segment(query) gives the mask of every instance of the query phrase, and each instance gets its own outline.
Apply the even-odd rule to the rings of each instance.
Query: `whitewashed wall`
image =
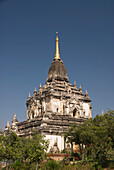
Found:
[[[90,115],[90,108],[88,103],[83,103],[83,108],[85,111],[85,116],[89,117]]]
[[[60,151],[62,151],[64,148],[64,137],[63,136],[53,135],[44,135],[46,136],[45,139],[48,140],[49,140],[50,144],[49,142],[49,147],[48,152],[50,149],[52,145],[53,148],[54,143],[57,142],[57,145]]]

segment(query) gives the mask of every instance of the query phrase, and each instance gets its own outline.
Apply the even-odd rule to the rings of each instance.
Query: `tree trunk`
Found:
[[[82,160],[82,151],[81,144],[79,144],[80,154]]]
[[[38,162],[36,160],[36,170],[38,170]]]
[[[71,141],[71,151],[73,154],[73,143]]]
[[[6,161],[6,170],[8,170],[8,161]]]
[[[10,163],[9,170],[11,170],[11,165]]]

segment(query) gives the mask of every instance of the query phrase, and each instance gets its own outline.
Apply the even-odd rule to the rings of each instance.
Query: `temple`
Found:
[[[43,86],[40,84],[38,92],[35,87],[35,89],[33,95],[34,96],[30,96],[30,92],[26,102],[27,110],[27,118],[26,120],[22,122],[18,122],[17,118],[15,113],[11,126],[9,124],[9,120],[7,123],[4,133],[6,135],[8,134],[10,130],[14,131],[18,136],[23,137],[31,136],[35,128],[40,134],[44,134],[46,137],[50,142],[48,151],[53,153],[56,149],[58,153],[60,151],[61,151],[67,147],[67,145],[64,138],[64,134],[68,129],[70,125],[74,123],[77,124],[81,124],[88,119],[92,117],[92,113],[91,112],[92,108],[90,102],[91,104],[91,101],[86,90],[85,94],[84,94],[80,85],[79,89],[77,89],[76,83],[75,81],[73,85],[69,83],[69,79],[67,75],[67,71],[60,56],[59,49],[59,43],[58,34],[56,37],[56,44],[55,55],[48,72],[48,76],[45,85]]]

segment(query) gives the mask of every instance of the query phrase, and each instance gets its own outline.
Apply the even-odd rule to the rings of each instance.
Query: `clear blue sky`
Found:
[[[47,0],[0,0],[0,126],[5,127],[7,120],[12,121],[14,113],[16,112],[18,120],[21,121],[26,120],[26,102],[29,92],[33,95],[34,87],[38,90],[40,82],[43,86],[46,81],[48,70],[54,57],[55,47],[55,32],[59,31],[60,49],[61,57],[67,70],[68,76],[71,83],[72,83],[76,80],[78,89],[80,84],[82,85],[83,93],[87,89],[92,102],[92,113],[93,117],[97,114],[101,114],[102,107],[106,113],[108,109],[114,109],[114,35],[114,0]]]

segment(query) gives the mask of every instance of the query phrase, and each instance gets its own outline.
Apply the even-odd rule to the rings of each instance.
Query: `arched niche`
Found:
[[[76,107],[73,111],[73,117],[76,117],[77,110]]]
[[[35,114],[33,110],[32,112],[32,119],[36,118],[35,117]]]
[[[78,118],[79,118],[79,113],[77,109],[78,108],[74,108],[73,113],[73,117]]]

